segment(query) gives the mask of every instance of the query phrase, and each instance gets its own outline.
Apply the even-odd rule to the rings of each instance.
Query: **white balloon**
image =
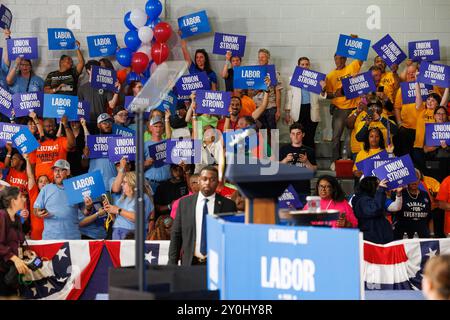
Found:
[[[130,17],[131,23],[137,28],[139,28],[144,27],[147,21],[147,15],[143,10],[139,9],[133,9],[131,12]]]
[[[146,26],[144,26],[139,28],[138,33],[139,39],[143,42],[141,43],[147,44],[151,42],[153,38],[153,31],[150,27]]]
[[[143,44],[137,51],[137,52],[141,52],[146,54],[149,58],[151,61],[151,45],[149,44]]]

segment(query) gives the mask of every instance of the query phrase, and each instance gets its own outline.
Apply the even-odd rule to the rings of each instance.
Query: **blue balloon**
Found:
[[[153,30],[154,28],[157,24],[161,22],[161,19],[160,18],[156,18],[156,19],[150,22],[151,23],[147,25],[152,28]]]
[[[153,20],[157,18],[161,14],[162,10],[162,5],[160,1],[158,0],[150,0],[146,3],[145,10],[150,19]]]
[[[137,74],[135,72],[131,72],[127,75],[126,80],[126,82],[129,86],[132,81],[141,81],[141,77]]]
[[[149,78],[145,77],[141,77],[141,83],[144,85],[148,82]]]
[[[131,11],[127,13],[124,17],[124,23],[126,27],[130,30],[134,30],[138,29],[131,23],[130,14],[131,16]]]
[[[148,77],[149,79],[151,75],[150,66],[151,68],[151,63],[150,62],[146,70],[143,72],[143,76],[148,79]]]
[[[121,65],[124,67],[128,67],[131,66],[132,57],[133,53],[129,48],[123,48],[116,52],[116,59],[119,63]]]
[[[135,51],[140,47],[142,42],[141,41],[139,38],[137,30],[131,30],[127,32],[124,39],[126,45],[131,51]]]

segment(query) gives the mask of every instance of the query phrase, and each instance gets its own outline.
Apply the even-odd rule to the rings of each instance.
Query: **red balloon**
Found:
[[[158,65],[162,63],[168,59],[169,55],[169,47],[164,43],[155,42],[152,46],[151,53],[152,60]]]
[[[171,37],[172,31],[171,25],[165,22],[159,22],[154,28],[153,33],[154,31],[154,36],[157,41],[157,42],[164,43]]]
[[[149,58],[145,53],[141,52],[138,52],[133,54],[131,66],[133,71],[138,74],[140,74],[144,72],[147,68],[149,63]]]

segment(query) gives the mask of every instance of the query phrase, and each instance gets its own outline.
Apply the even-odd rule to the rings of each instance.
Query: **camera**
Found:
[[[292,164],[296,164],[298,162],[300,154],[298,153],[292,153],[293,157],[293,160],[291,162]]]
[[[19,286],[19,282],[18,271],[14,264],[11,264],[9,271],[5,274],[4,278],[4,282],[7,286],[12,288],[16,288]],[[32,259],[32,260],[27,263],[27,267],[32,271],[36,271],[43,267],[43,261],[40,257],[36,256]]]

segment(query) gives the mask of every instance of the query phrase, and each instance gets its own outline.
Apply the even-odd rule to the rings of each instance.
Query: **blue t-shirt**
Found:
[[[34,208],[41,209],[46,209],[49,214],[48,218],[44,219],[44,230],[42,236],[43,240],[79,240],[81,236],[79,228],[79,205],[69,205],[65,191],[63,186],[58,186],[54,184],[47,184],[40,192],[34,204]]]
[[[86,236],[93,239],[105,239],[107,235],[107,233],[105,227],[104,227],[107,216],[108,215],[105,215],[101,217],[98,217],[95,221],[88,225],[84,227],[80,227],[80,231],[82,235]],[[94,203],[95,211],[94,213],[98,211],[98,209],[102,207],[101,202],[101,198],[97,198],[99,199],[93,199]],[[86,217],[80,209],[79,214],[79,220],[80,222],[86,218]]]
[[[40,92],[44,91],[44,80],[38,76],[34,75],[30,78],[32,79],[27,79],[19,75],[17,75],[15,81],[15,83],[11,86],[10,87],[10,92],[13,94],[19,93],[36,92]],[[28,81],[30,82],[28,86]],[[28,87],[28,91],[27,90],[27,85]]]
[[[120,196],[117,201],[115,201],[114,205],[127,211],[135,212],[136,201],[136,197],[132,198],[132,199],[127,197],[123,199]],[[113,228],[120,228],[128,230],[135,230],[135,223],[127,219],[122,216],[117,215],[114,223]],[[147,231],[148,227],[148,221],[150,213],[154,210],[153,204],[148,196],[149,195],[144,194],[145,218],[144,226],[145,225]]]
[[[150,181],[159,181],[159,182],[167,180],[171,178],[170,166],[168,163],[167,165],[163,165],[162,167],[157,168],[153,166],[146,170],[145,174],[145,178]],[[150,158],[149,151],[149,146],[150,146],[159,142],[147,141],[144,146],[144,155],[146,160]]]
[[[97,159],[90,159],[88,172],[90,173],[98,170],[101,172],[103,179],[105,188],[107,188],[109,184],[110,179],[116,177],[117,175],[117,171],[115,165],[107,158],[101,158]]]
[[[1,62],[0,73],[0,84],[3,88],[8,89],[8,86],[6,80],[7,76],[9,72],[9,67],[4,63],[3,58]]]
[[[310,92],[306,90],[302,89],[301,91],[302,99],[302,105],[306,104],[310,104],[311,101],[310,96]]]
[[[200,73],[204,71],[205,70],[200,70],[192,60],[190,67],[189,68],[189,73],[192,75]],[[211,84],[214,83],[218,86],[218,82],[216,73],[214,71],[210,71],[212,72],[207,73],[207,75],[209,79]]]

